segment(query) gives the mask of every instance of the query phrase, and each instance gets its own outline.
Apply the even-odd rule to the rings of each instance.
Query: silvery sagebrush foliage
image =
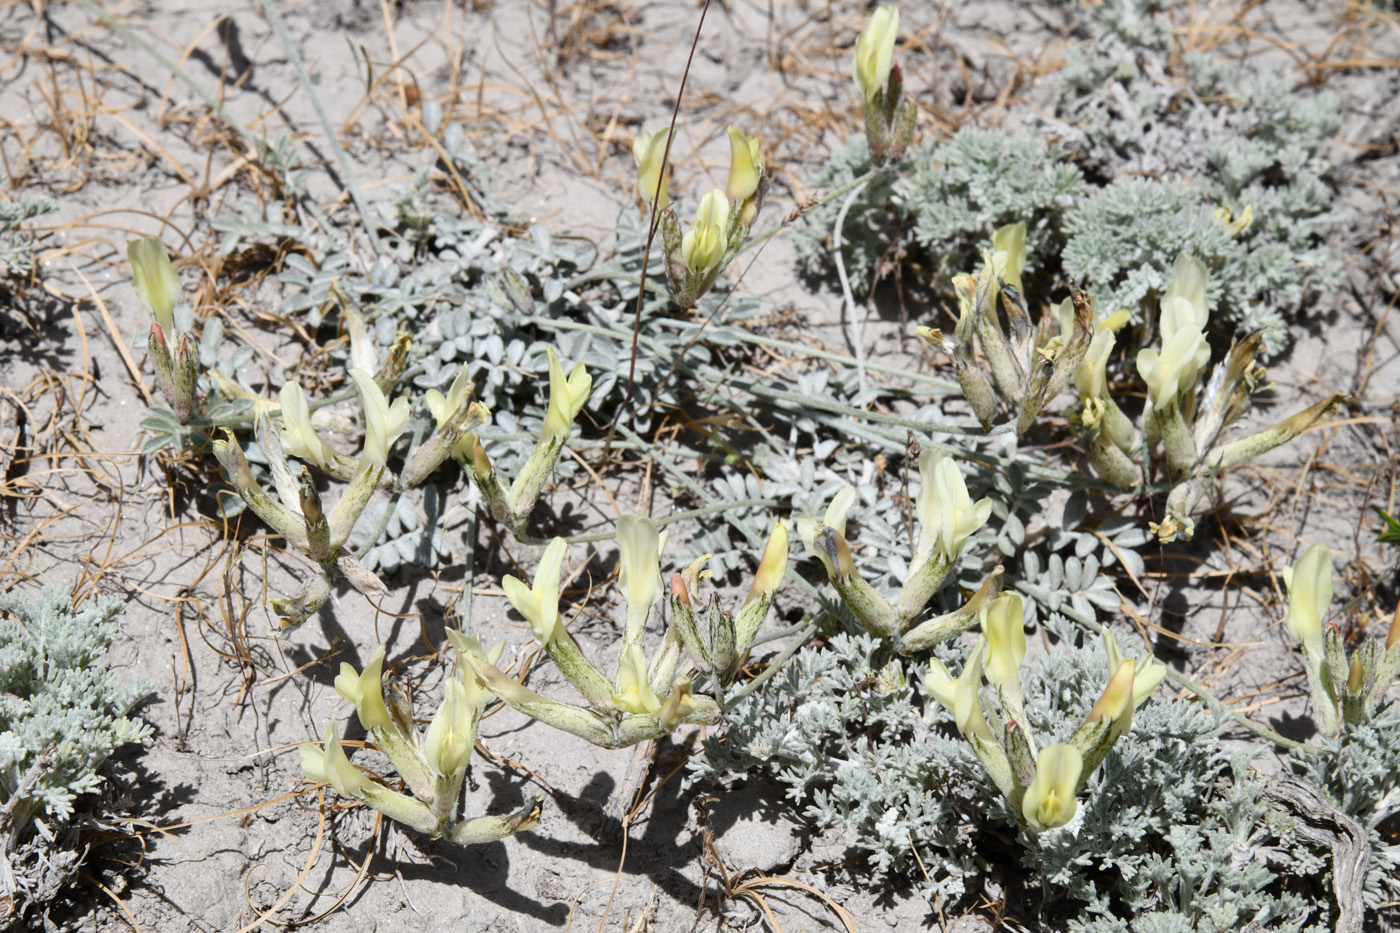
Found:
[[[65,850],[73,841],[63,828],[76,825],[86,810],[82,797],[101,790],[103,762],[120,746],[147,741],[152,727],[128,714],[151,687],[142,681],[124,682],[100,663],[118,627],[112,620],[126,605],[118,598],[94,599],[75,609],[68,589],[50,586],[35,600],[16,591],[0,594],[0,927],[34,902],[48,900],[79,865],[81,854]]]
[[[24,191],[18,198],[0,203],[0,277],[17,277],[30,275],[35,269],[33,252],[34,244],[32,235],[21,228],[24,222],[38,216],[54,212],[59,208],[57,202],[49,197]],[[0,182],[7,181],[7,177],[0,174]]]
[[[1365,883],[1365,898],[1368,909],[1377,910],[1400,899],[1400,844],[1396,843],[1395,818],[1400,809],[1400,774],[1396,766],[1400,759],[1400,703],[1391,702],[1366,722],[1351,726],[1337,736],[1320,738],[1315,754],[1294,752],[1289,759],[1294,768],[1320,788],[1333,805],[1357,820],[1368,830],[1371,846],[1371,859]]]
[[[1289,598],[1286,628],[1298,640],[1320,742],[1313,749],[1294,749],[1289,758],[1296,769],[1311,780],[1338,809],[1359,821],[1368,831],[1372,851],[1365,889],[1366,904],[1373,909],[1395,899],[1400,890],[1396,869],[1400,864],[1400,846],[1393,844],[1394,832],[1384,833],[1380,829],[1400,808],[1400,776],[1395,767],[1400,758],[1400,704],[1384,702],[1400,668],[1400,606],[1383,638],[1379,633],[1349,650],[1338,624],[1327,621],[1333,599],[1333,555],[1325,544],[1316,544],[1304,550],[1294,565],[1283,572]]]
[[[151,687],[143,682],[122,683],[113,673],[96,665],[118,629],[112,620],[125,606],[117,598],[97,599],[75,610],[67,590],[50,586],[36,602],[16,592],[0,594],[0,611],[8,616],[0,620],[0,787],[6,806],[34,760],[51,742],[58,742],[54,763],[36,780],[26,799],[13,806],[9,829],[17,835],[27,831],[29,820],[41,810],[60,820],[72,817],[77,796],[94,791],[102,781],[97,769],[113,750],[126,743],[143,741],[151,735],[149,726],[126,715]]]
[[[991,229],[1018,220],[1028,220],[1031,246],[1040,249],[1063,225],[1063,213],[1084,186],[1078,169],[1064,161],[1064,152],[1036,136],[965,127],[941,145],[926,141],[907,156],[900,175],[892,169],[878,172],[851,203],[842,228],[843,256],[853,289],[863,293],[903,246],[890,232],[907,228],[937,277],[965,267],[977,257]],[[846,199],[837,197],[808,212],[804,223],[794,228],[792,243],[808,273],[830,273],[832,231]],[[812,182],[815,189],[842,189],[872,170],[865,138],[856,136],[834,153]]]
[[[1096,178],[1118,179],[1094,191],[1069,217],[1063,267],[1094,293],[1105,316],[1125,306],[1137,315],[1150,309],[1144,302],[1166,288],[1175,254],[1194,247],[1225,287],[1210,296],[1213,313],[1241,336],[1263,331],[1265,356],[1277,353],[1288,341],[1285,319],[1297,313],[1310,296],[1339,280],[1321,236],[1331,199],[1322,147],[1341,124],[1334,94],[1301,92],[1298,74],[1218,62],[1198,51],[1186,53],[1183,67],[1173,72],[1172,11],[1159,0],[1116,0],[1085,10],[1086,41],[1067,50],[1057,113],[1083,135],[1076,142],[1082,166]]]

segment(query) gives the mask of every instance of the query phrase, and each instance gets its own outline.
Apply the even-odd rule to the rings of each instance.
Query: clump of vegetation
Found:
[[[81,825],[89,802],[103,784],[102,765],[118,747],[150,738],[151,726],[129,716],[130,710],[151,688],[143,682],[124,682],[99,664],[118,628],[112,620],[126,605],[118,598],[97,599],[75,609],[67,589],[53,587],[34,600],[16,592],[0,594],[0,925],[51,899],[79,867],[84,850],[65,829]]]

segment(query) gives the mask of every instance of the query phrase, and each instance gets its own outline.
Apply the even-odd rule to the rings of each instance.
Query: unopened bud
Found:
[[[687,607],[691,606],[691,600],[683,579],[680,573],[676,573],[672,575],[671,584],[671,589],[673,597],[679,600]],[[1400,618],[1399,614],[1396,618]]]
[[[173,408],[175,403],[174,365],[168,344],[160,326],[154,321],[151,325],[148,345],[152,358],[157,384],[162,393]]]
[[[309,544],[308,555],[317,562],[324,561],[329,552],[330,529],[328,521],[323,511],[320,498],[308,469],[303,464],[298,486],[298,498],[301,511],[305,519]]]
[[[177,341],[174,364],[173,383],[174,396],[172,403],[177,416],[182,423],[187,423],[195,407],[198,378],[200,370],[198,350],[192,336],[188,334],[181,334]]]

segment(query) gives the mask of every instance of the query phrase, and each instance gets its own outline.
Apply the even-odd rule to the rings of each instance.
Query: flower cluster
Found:
[[[474,434],[466,434],[452,446],[452,452],[483,496],[493,517],[515,535],[522,535],[546,480],[560,457],[573,425],[592,391],[592,378],[580,362],[566,375],[553,347],[547,349],[549,372],[549,397],[545,420],[535,447],[515,480],[508,485],[495,468],[480,438]],[[431,389],[425,401],[441,426],[446,416],[470,390],[470,383],[459,386],[466,379],[465,367],[445,397]]]
[[[1125,659],[1111,633],[1104,634],[1110,677],[1103,693],[1068,742],[1052,744],[1038,749],[1023,703],[1019,669],[1026,651],[1023,606],[1020,595],[1002,594],[979,611],[982,633],[956,681],[938,659],[932,659],[924,684],[930,695],[952,713],[959,733],[968,741],[998,790],[1032,830],[1040,832],[1067,824],[1077,813],[1077,794],[1120,737],[1130,730],[1133,710],[1143,703],[1165,676],[1165,666],[1150,655],[1143,660]],[[983,701],[984,680],[996,695],[995,705]]]
[[[1091,464],[1104,479],[1125,490],[1140,487],[1146,474],[1138,459],[1161,444],[1170,486],[1163,522],[1150,525],[1163,543],[1194,536],[1193,514],[1213,477],[1224,470],[1253,459],[1335,416],[1345,396],[1333,395],[1271,427],[1232,441],[1222,442],[1221,433],[1247,412],[1264,379],[1264,368],[1256,362],[1262,339],[1258,333],[1232,344],[1226,356],[1204,379],[1211,352],[1206,340],[1208,271],[1202,261],[1182,254],[1175,261],[1171,283],[1160,302],[1159,345],[1138,350],[1135,367],[1148,388],[1148,399],[1136,431],[1108,390],[1106,367],[1115,343],[1115,327],[1126,321],[1126,314],[1113,315],[1094,334],[1088,352],[1074,375],[1083,407],[1072,419],[1083,437]]]
[[[1324,624],[1333,595],[1332,553],[1325,545],[1317,544],[1305,550],[1293,567],[1284,570],[1284,579],[1290,596],[1286,627],[1300,642],[1317,726],[1324,735],[1335,736],[1344,726],[1354,727],[1370,720],[1381,698],[1400,670],[1400,610],[1398,606],[1385,641],[1370,639],[1348,658],[1344,639],[1337,624]]]
[[[327,601],[332,580],[342,575],[366,595],[382,595],[385,587],[346,547],[350,534],[377,487],[401,491],[421,484],[450,456],[467,459],[467,471],[481,490],[493,515],[518,534],[523,528],[556,461],[573,421],[590,393],[591,379],[580,364],[566,380],[555,352],[550,348],[551,390],[549,412],[537,446],[516,481],[507,489],[498,478],[474,429],[488,421],[490,413],[483,404],[469,400],[471,386],[464,367],[445,395],[430,389],[425,401],[438,426],[431,435],[409,452],[397,477],[388,468],[389,453],[404,432],[410,417],[409,399],[400,397],[390,405],[380,384],[395,381],[395,374],[372,376],[365,370],[352,368],[349,373],[360,394],[365,432],[364,449],[357,459],[341,454],[319,435],[311,420],[311,407],[303,390],[296,381],[285,383],[279,394],[281,428],[273,428],[271,403],[258,399],[254,425],[256,442],[266,458],[277,496],[265,490],[249,468],[244,452],[231,431],[214,443],[214,452],[240,496],[260,518],[318,565],[294,599],[272,601],[284,630],[304,622]],[[332,511],[325,511],[309,471],[303,466],[294,474],[288,455],[349,484]]]
[[[331,581],[342,574],[362,593],[376,597],[386,591],[381,581],[346,548],[351,532],[378,485],[406,487],[425,478],[441,461],[434,463],[431,445],[421,445],[409,459],[397,481],[387,469],[388,452],[405,429],[409,415],[407,399],[399,398],[391,406],[373,376],[356,368],[349,372],[360,393],[365,426],[364,453],[355,461],[334,451],[312,427],[304,391],[293,381],[281,389],[282,423],[280,431],[273,427],[268,402],[258,406],[254,425],[255,439],[266,460],[277,496],[264,489],[250,468],[241,445],[230,430],[213,444],[214,453],[240,496],[254,513],[317,565],[294,598],[272,600],[284,631],[305,621],[329,599]],[[303,464],[295,474],[287,458],[290,454],[336,477],[348,477],[348,487],[329,513],[325,510],[310,471]],[[488,413],[482,405],[469,405],[456,415],[447,433],[452,436],[486,420]]]
[[[736,619],[711,601],[706,639],[701,639],[693,598],[705,557],[672,578],[672,620],[658,652],[648,664],[642,643],[647,617],[663,596],[660,562],[664,539],[651,519],[627,516],[618,521],[620,564],[618,582],[627,603],[626,621],[616,673],[611,679],[585,657],[560,617],[559,598],[566,541],[556,537],[544,551],[532,585],[510,575],[502,581],[508,599],[530,624],[532,632],[564,676],[585,699],[587,706],[576,706],[538,694],[505,674],[482,652],[462,652],[460,656],[502,701],[528,716],[605,748],[620,748],[663,736],[685,723],[712,725],[719,721],[721,709],[715,698],[694,693],[692,678],[677,671],[684,650],[718,691],[728,682],[768,612],[787,563],[787,533],[781,524],[775,528],[758,568],[750,593]]]
[[[1017,435],[1027,431],[1038,414],[1073,379],[1081,404],[1070,416],[1098,476],[1122,490],[1139,489],[1145,484],[1152,453],[1160,446],[1170,488],[1163,522],[1150,524],[1163,543],[1194,536],[1193,514],[1214,477],[1224,470],[1251,460],[1335,416],[1345,396],[1333,395],[1271,427],[1236,440],[1222,441],[1222,433],[1248,411],[1265,373],[1256,360],[1263,339],[1258,333],[1234,344],[1206,378],[1211,353],[1206,337],[1208,272],[1202,261],[1183,254],[1176,259],[1171,284],[1160,300],[1159,345],[1142,348],[1135,354],[1136,370],[1147,387],[1147,401],[1136,427],[1110,391],[1108,368],[1120,330],[1130,317],[1125,309],[1097,321],[1092,296],[1078,292],[1058,305],[1039,325],[1033,325],[1022,295],[1021,275],[1026,259],[1024,223],[997,229],[981,274],[954,276],[961,314],[951,341],[939,329],[920,327],[918,334],[951,357],[961,389],[984,428],[990,428],[1004,404],[1012,413]],[[997,312],[998,297],[1006,324]]]
[[[982,273],[954,276],[953,282],[961,310],[952,341],[946,339],[939,329],[919,328],[919,335],[952,358],[959,385],[984,428],[990,428],[1003,402],[1012,412],[1018,436],[1026,431],[1046,404],[1066,385],[1089,351],[1093,309],[1087,296],[1077,295],[1065,305],[1060,334],[1052,337],[1048,324],[1034,325],[1022,295],[1022,272],[1026,264],[1026,224],[1021,222],[999,228],[993,235],[993,250],[986,254]],[[998,298],[1007,319],[1004,327],[997,309]],[[989,380],[975,352],[979,345]]]
[[[973,502],[956,463],[944,453],[925,449],[919,456],[920,489],[916,501],[920,529],[907,580],[893,603],[862,578],[845,537],[847,512],[855,499],[855,488],[847,487],[837,494],[820,520],[806,515],[798,519],[797,528],[807,550],[822,563],[833,586],[859,623],[874,636],[896,639],[900,651],[916,651],[955,637],[974,623],[980,610],[1000,591],[1002,570],[999,566],[986,579],[978,592],[961,609],[918,623],[925,606],[952,570],[969,537],[986,523],[993,507],[989,498]]]
[[[360,722],[394,765],[411,794],[396,791],[366,776],[352,765],[340,741],[335,721],[328,722],[323,746],[309,743],[300,746],[303,773],[309,781],[329,783],[339,794],[359,800],[399,822],[435,838],[445,838],[461,846],[489,842],[534,828],[539,819],[542,799],[538,796],[522,810],[509,816],[457,820],[457,803],[467,772],[478,726],[489,697],[488,689],[463,660],[465,654],[499,658],[503,643],[487,656],[476,639],[449,628],[448,635],[457,657],[457,674],[446,681],[445,696],[422,737],[414,724],[411,699],[406,692],[396,692],[392,705],[385,700],[382,681],[385,647],[379,645],[362,673],[345,662],[335,680],[336,693],[353,704]]]
[[[727,129],[731,148],[731,164],[726,186],[708,191],[700,200],[692,225],[683,232],[670,200],[665,162],[672,134],[669,128],[639,135],[632,145],[636,164],[638,195],[658,212],[668,281],[673,297],[682,308],[690,309],[712,286],[721,272],[743,247],[763,199],[764,169],[759,140],[732,126]]]

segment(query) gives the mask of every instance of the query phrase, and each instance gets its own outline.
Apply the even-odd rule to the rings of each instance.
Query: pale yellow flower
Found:
[[[512,575],[506,575],[503,580],[503,587],[509,601],[529,621],[536,638],[546,646],[556,638],[565,635],[558,611],[558,605],[562,564],[568,547],[563,538],[556,537],[548,545],[539,562],[532,587]]]
[[[899,11],[894,5],[882,5],[873,14],[864,32],[856,38],[854,50],[854,77],[865,98],[872,98],[886,87],[893,64],[893,53],[899,30]]]
[[[133,275],[132,285],[140,301],[153,315],[164,334],[170,341],[175,339],[173,308],[181,293],[180,283],[163,243],[158,237],[146,237],[131,241],[127,245],[127,253]]]
[[[669,199],[666,181],[663,177],[665,166],[665,154],[670,130],[667,128],[649,133],[642,133],[633,141],[633,154],[637,169],[637,185],[639,194],[643,201],[650,204],[656,196],[656,211],[664,210],[669,204]],[[657,198],[658,183],[661,187]]]
[[[742,205],[754,196],[759,186],[763,172],[763,166],[759,139],[754,136],[748,136],[736,127],[730,126],[727,131],[731,146],[731,164],[725,191],[726,197],[735,204]]]
[[[619,664],[618,679],[618,692],[613,697],[613,706],[620,711],[635,714],[656,714],[662,707],[662,701],[651,688],[648,681],[646,660],[640,645],[633,643],[626,648]]]
[[[1081,754],[1071,745],[1062,743],[1046,747],[1039,753],[1034,777],[1023,798],[1022,813],[1028,824],[1038,832],[1065,825],[1073,819],[1077,809],[1076,793],[1083,766]]]
[[[693,222],[683,236],[681,246],[681,257],[688,270],[698,276],[706,276],[722,262],[728,247],[728,227],[730,204],[723,190],[716,188],[706,193],[702,198]]]

